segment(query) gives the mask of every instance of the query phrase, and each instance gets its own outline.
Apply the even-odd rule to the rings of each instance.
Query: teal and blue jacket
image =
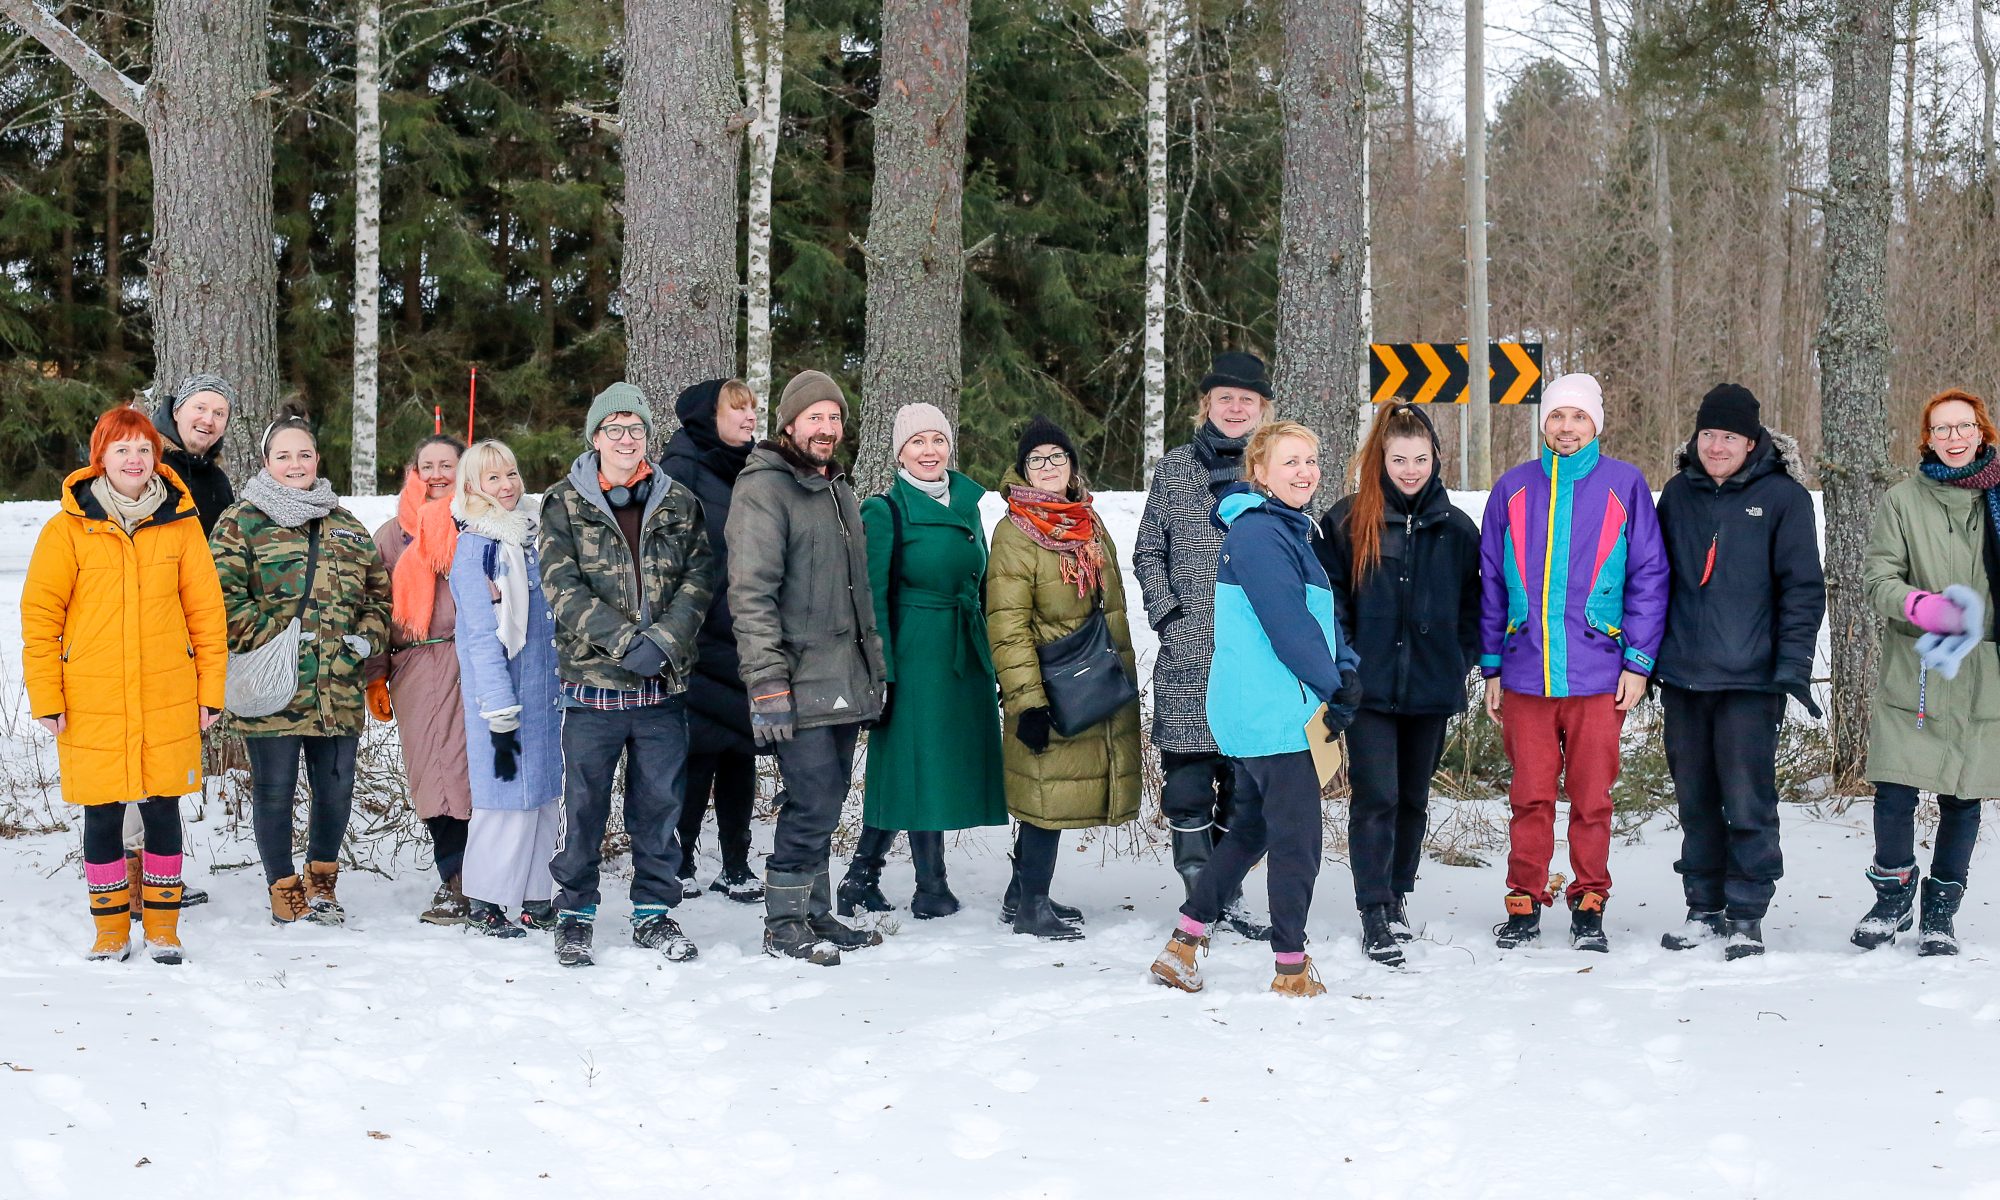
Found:
[[[1328,578],[1310,542],[1315,529],[1308,515],[1238,485],[1221,495],[1215,518],[1227,531],[1219,554],[1215,598],[1215,651],[1208,674],[1206,709],[1209,727],[1223,755],[1247,759],[1309,750],[1305,725],[1321,704],[1330,702],[1358,661],[1339,637],[1334,597]]]

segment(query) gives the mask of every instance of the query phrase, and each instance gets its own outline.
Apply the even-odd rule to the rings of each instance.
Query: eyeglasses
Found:
[[[1026,467],[1032,471],[1069,465],[1070,457],[1066,452],[1057,451],[1046,455],[1031,456],[1026,459]]]
[[[1975,421],[1967,421],[1948,425],[1929,425],[1929,433],[1932,440],[1940,441],[1950,438],[1965,438],[1973,436],[1980,429]]]
[[[645,437],[646,427],[642,422],[623,425],[604,424],[599,426],[599,432],[612,441],[634,440],[643,441]]]

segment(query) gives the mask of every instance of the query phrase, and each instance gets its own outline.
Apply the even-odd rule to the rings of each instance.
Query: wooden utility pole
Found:
[[[1484,0],[1466,0],[1465,204],[1466,210],[1468,401],[1461,427],[1461,487],[1470,490],[1490,489],[1492,478],[1490,423],[1487,261],[1484,77]]]

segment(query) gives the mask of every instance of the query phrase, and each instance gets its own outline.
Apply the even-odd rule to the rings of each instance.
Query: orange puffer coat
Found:
[[[202,752],[199,707],[222,708],[227,657],[225,616],[217,574],[188,488],[164,466],[158,470],[170,493],[159,509],[129,536],[89,492],[99,470],[87,467],[67,477],[62,490],[62,511],[43,528],[30,562],[22,597],[25,678],[32,716],[66,715],[67,725],[57,739],[62,793],[67,802],[90,805],[186,794],[201,787]]]

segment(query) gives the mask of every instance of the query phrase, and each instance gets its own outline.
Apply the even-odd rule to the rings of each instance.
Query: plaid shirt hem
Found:
[[[655,677],[646,680],[638,690],[625,690],[564,682],[560,684],[564,706],[602,711],[618,711],[657,706],[665,703],[668,697],[664,680]]]

